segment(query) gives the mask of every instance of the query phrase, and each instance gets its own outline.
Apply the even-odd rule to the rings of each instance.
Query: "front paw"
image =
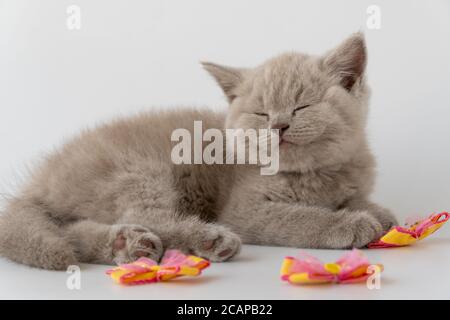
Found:
[[[392,227],[397,226],[399,225],[397,220],[393,214],[388,211],[389,210],[384,209],[384,210],[376,212],[372,214],[378,221],[382,226],[384,232],[385,232],[389,231]]]
[[[360,248],[365,246],[371,242],[378,239],[383,233],[384,229],[383,225],[375,218],[368,213],[364,212],[353,216],[350,222],[352,228],[353,236],[354,234],[352,245],[351,247],[356,248]]]
[[[110,248],[113,262],[117,264],[122,264],[132,262],[142,257],[147,257],[155,261],[159,260],[163,252],[163,247],[160,238],[147,229],[138,225],[129,225],[126,224],[122,225],[113,225],[110,232]]]
[[[333,229],[329,234],[328,243],[331,248],[340,249],[357,248],[361,248],[373,241],[378,239],[383,233],[384,229],[381,223],[374,217],[366,211],[351,212],[336,226]]]
[[[241,241],[238,236],[226,228],[222,226],[211,224],[207,224],[195,232],[189,240],[189,250],[194,254],[214,262],[222,262],[230,259],[239,253],[241,246]]]

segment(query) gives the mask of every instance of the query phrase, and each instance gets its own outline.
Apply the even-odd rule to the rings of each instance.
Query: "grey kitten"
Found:
[[[362,247],[397,222],[387,210],[368,201],[374,178],[374,161],[364,136],[369,92],[364,79],[366,52],[363,35],[355,34],[334,50],[321,57],[293,53],[279,56],[253,69],[237,69],[204,62],[204,67],[214,76],[227,96],[230,107],[227,115],[205,110],[183,110],[149,113],[113,122],[83,133],[48,158],[35,172],[20,194],[9,203],[0,219],[0,254],[18,262],[47,269],[63,269],[77,261],[108,264],[129,262],[143,256],[158,260],[166,248],[175,248],[216,261],[228,260],[239,252],[241,240],[246,243],[318,248],[341,248]],[[276,128],[280,130],[280,172],[272,176],[263,176],[255,165],[175,165],[169,160],[173,144],[170,138],[174,129],[183,128],[192,131],[194,120],[203,120],[203,128]]]

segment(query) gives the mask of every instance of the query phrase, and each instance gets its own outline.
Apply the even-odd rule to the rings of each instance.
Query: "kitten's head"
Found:
[[[364,140],[364,131],[369,91],[364,79],[364,72],[366,64],[366,49],[363,35],[359,33],[353,35],[336,48],[322,56],[313,56],[297,53],[289,53],[276,57],[253,69],[232,68],[204,62],[204,67],[217,81],[225,93],[230,104],[225,127],[247,129],[278,128],[282,137],[280,145],[280,171],[307,171],[323,166],[338,164],[348,159],[352,153]]]

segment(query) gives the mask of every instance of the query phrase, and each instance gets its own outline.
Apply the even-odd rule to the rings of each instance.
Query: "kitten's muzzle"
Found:
[[[271,126],[271,129],[274,129],[279,130],[280,140],[281,138],[287,129],[289,129],[290,125],[287,123],[276,123]]]

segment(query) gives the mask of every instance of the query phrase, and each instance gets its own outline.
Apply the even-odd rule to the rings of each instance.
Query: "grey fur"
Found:
[[[357,33],[322,58],[295,53],[281,55],[253,69],[231,68],[204,62],[204,67],[215,77],[230,102],[228,115],[205,110],[182,110],[149,113],[113,122],[85,132],[48,157],[44,164],[36,169],[21,193],[9,203],[0,219],[0,254],[18,262],[41,268],[61,270],[78,261],[109,264],[128,262],[144,255],[158,260],[166,248],[176,248],[216,261],[228,260],[239,252],[241,240],[245,243],[317,248],[341,248],[362,247],[397,222],[387,210],[370,202],[369,197],[374,179],[374,161],[366,142],[365,127],[369,91],[364,76],[366,53],[363,36]],[[263,128],[289,125],[280,148],[280,172],[273,176],[262,176],[255,165],[173,165],[169,157],[174,143],[169,140],[173,129],[184,128],[193,131],[193,120],[203,120],[203,128]],[[295,107],[310,106],[294,112]],[[254,113],[268,113],[267,118]]]

